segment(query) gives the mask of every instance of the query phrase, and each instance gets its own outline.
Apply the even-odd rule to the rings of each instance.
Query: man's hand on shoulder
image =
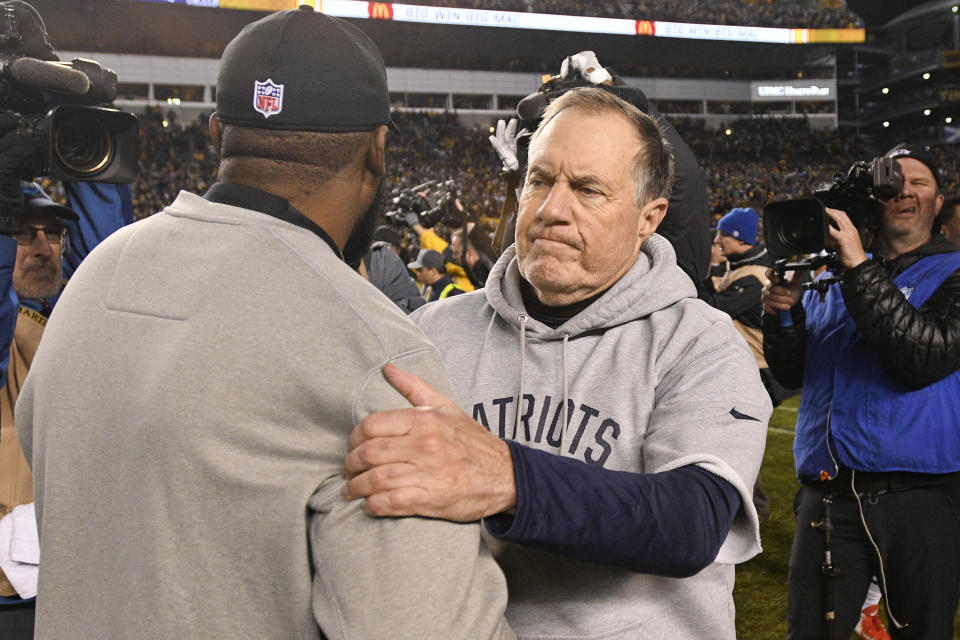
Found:
[[[355,427],[350,438],[350,451],[344,461],[344,476],[348,479],[343,495],[348,500],[364,498],[364,509],[368,514],[378,516],[404,516],[415,515],[467,522],[514,509],[516,496],[512,459],[508,445],[466,414],[451,400],[442,395],[421,379],[388,363],[384,368],[384,375],[388,382],[410,401],[414,407],[371,414]]]

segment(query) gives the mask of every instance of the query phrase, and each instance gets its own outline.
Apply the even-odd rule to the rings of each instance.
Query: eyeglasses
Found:
[[[13,235],[18,245],[28,245],[32,244],[38,233],[42,231],[47,243],[53,245],[58,245],[62,243],[65,232],[65,228],[61,226],[53,226],[40,228],[28,226],[22,226],[17,228]]]

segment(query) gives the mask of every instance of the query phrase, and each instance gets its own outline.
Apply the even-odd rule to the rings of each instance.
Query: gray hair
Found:
[[[598,87],[581,87],[569,91],[552,101],[544,112],[543,119],[531,139],[531,145],[550,121],[563,110],[575,108],[598,114],[613,112],[623,115],[633,126],[641,144],[633,159],[633,170],[635,186],[635,204],[640,207],[657,198],[669,198],[674,180],[674,162],[671,145],[666,139],[662,128],[653,118],[614,94]]]

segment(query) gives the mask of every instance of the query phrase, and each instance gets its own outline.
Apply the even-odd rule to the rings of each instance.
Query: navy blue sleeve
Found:
[[[512,516],[502,514],[484,519],[487,531],[500,539],[588,562],[615,566],[633,571],[672,577],[689,577],[713,562],[741,505],[739,494],[732,485],[713,473],[692,465],[661,473],[643,474],[609,470],[508,441],[513,459],[517,496],[516,514]]]
[[[70,245],[69,251],[64,254],[63,268],[65,277],[69,279],[86,255],[104,239],[118,229],[134,221],[130,185],[83,182],[63,182],[67,198],[67,206],[79,215],[79,221],[66,221]]]
[[[0,236],[0,387],[5,386],[9,363],[10,349],[16,324],[19,304],[19,299],[14,290],[12,275],[16,259],[17,245],[15,240],[8,236]]]

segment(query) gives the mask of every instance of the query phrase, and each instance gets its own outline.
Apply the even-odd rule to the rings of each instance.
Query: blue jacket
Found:
[[[797,423],[794,450],[798,477],[802,480],[821,479],[823,472],[833,477],[839,464],[862,471],[906,471],[928,473],[946,473],[960,471],[960,371],[919,389],[910,389],[886,372],[878,354],[859,330],[847,311],[839,287],[831,287],[822,303],[815,292],[806,293],[803,302],[806,313],[806,340],[802,402]],[[953,272],[960,268],[960,252],[931,255],[922,259],[897,276],[894,281],[913,307],[919,308]]]

